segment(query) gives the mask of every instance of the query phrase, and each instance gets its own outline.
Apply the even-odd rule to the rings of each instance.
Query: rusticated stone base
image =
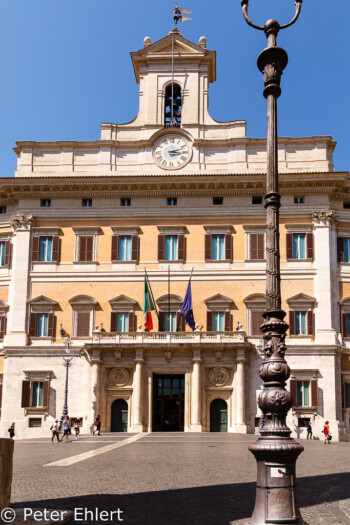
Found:
[[[13,460],[14,442],[12,439],[4,438],[0,438],[0,474],[1,478],[0,483],[0,511],[5,508],[9,507],[10,503],[11,493],[11,488],[13,468]]]

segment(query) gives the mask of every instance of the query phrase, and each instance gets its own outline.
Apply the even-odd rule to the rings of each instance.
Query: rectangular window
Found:
[[[252,260],[264,260],[265,258],[264,247],[264,233],[250,233],[249,236],[249,259]]]
[[[131,236],[119,236],[119,260],[122,261],[131,261],[132,257],[132,241]]]
[[[30,384],[32,384],[32,399],[31,406],[34,407],[42,407],[43,405],[44,389],[44,384],[42,381],[38,382],[39,381],[34,381]]]
[[[264,319],[262,316],[264,310],[253,310],[251,311],[250,326],[250,335],[255,336],[262,336],[262,334],[260,330],[260,327],[264,321]]]
[[[120,332],[128,332],[129,330],[129,314],[127,313],[118,313],[117,318],[117,331]]]
[[[76,312],[76,335],[79,337],[89,337],[90,335],[90,312]]]
[[[297,406],[310,406],[310,381],[297,381]]]
[[[40,428],[42,425],[42,419],[40,418],[29,418],[29,428]]]
[[[303,234],[293,234],[293,258],[296,259],[306,259],[306,235],[305,233]]]
[[[223,197],[213,197],[213,205],[223,205]]]
[[[307,315],[306,311],[296,311],[295,314],[295,334],[298,335],[307,335]]]
[[[225,260],[225,236],[223,235],[212,235],[212,259],[215,260]]]
[[[165,260],[172,261],[178,260],[178,236],[165,236]]]
[[[38,321],[38,331],[37,333],[38,337],[47,337],[48,335],[48,320],[49,314],[47,313],[39,313],[37,317]]]
[[[305,203],[305,198],[303,197],[299,197],[295,196],[294,199],[294,204],[301,204]]]
[[[94,237],[92,236],[79,235],[78,238],[79,246],[79,250],[78,261],[83,262],[93,261],[93,247]]]
[[[92,199],[90,198],[82,198],[82,203],[80,204],[84,207],[92,207]]]
[[[6,246],[5,242],[0,242],[0,266],[4,266],[5,264],[5,258]]]
[[[51,237],[46,237],[40,236],[40,261],[45,262],[51,262],[52,260],[52,256],[53,238]]]
[[[124,207],[131,206],[131,198],[121,198],[120,203],[120,205]]]
[[[7,206],[0,206],[0,214],[5,214],[7,210],[6,207]]]
[[[224,331],[225,329],[225,317],[224,312],[214,312],[213,315],[213,331]]]
[[[40,207],[51,207],[51,199],[41,199],[40,203]]]
[[[350,334],[350,314],[346,314],[346,336],[349,336]]]
[[[344,262],[350,262],[350,239],[348,239],[344,238],[343,241],[344,258]]]
[[[165,331],[176,332],[177,330],[177,318],[176,313],[165,313],[164,318]]]
[[[350,209],[350,201],[344,201],[343,204],[343,208],[346,209]]]
[[[170,197],[172,198],[167,198],[167,205],[170,206],[177,206],[177,198],[175,197]]]
[[[345,383],[345,408],[350,408],[350,383]]]
[[[263,200],[262,196],[252,196],[252,203],[253,205],[257,205],[262,204]]]

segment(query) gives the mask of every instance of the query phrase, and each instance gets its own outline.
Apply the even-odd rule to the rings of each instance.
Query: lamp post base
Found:
[[[260,437],[257,442],[248,447],[255,457],[257,462],[257,478],[255,508],[252,517],[247,523],[247,525],[278,525],[283,524],[306,525],[301,516],[298,503],[296,477],[296,461],[299,455],[305,448],[291,438],[270,437]]]

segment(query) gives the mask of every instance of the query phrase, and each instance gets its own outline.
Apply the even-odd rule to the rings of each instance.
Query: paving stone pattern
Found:
[[[14,473],[12,489],[12,508],[30,507],[69,510],[85,507],[89,509],[111,510],[122,509],[123,521],[80,521],[80,523],[120,523],[127,525],[240,525],[249,521],[254,505],[255,494],[256,462],[247,449],[256,437],[233,434],[151,433],[132,443],[66,467],[48,467],[44,465],[107,445],[128,438],[132,434],[106,434],[99,436],[83,436],[69,443],[51,443],[48,439],[19,441],[15,442]],[[300,504],[304,520],[311,525],[350,525],[350,443],[334,443],[327,445],[316,441],[301,441],[305,448],[297,463],[297,470]],[[71,520],[71,524],[79,522]]]

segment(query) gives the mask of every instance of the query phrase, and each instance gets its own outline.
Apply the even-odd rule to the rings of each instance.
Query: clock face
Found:
[[[184,138],[179,135],[173,134],[175,135],[168,135],[164,136],[155,143],[153,147],[153,157],[158,166],[164,169],[179,169],[188,163],[190,159],[192,150],[191,145]]]

